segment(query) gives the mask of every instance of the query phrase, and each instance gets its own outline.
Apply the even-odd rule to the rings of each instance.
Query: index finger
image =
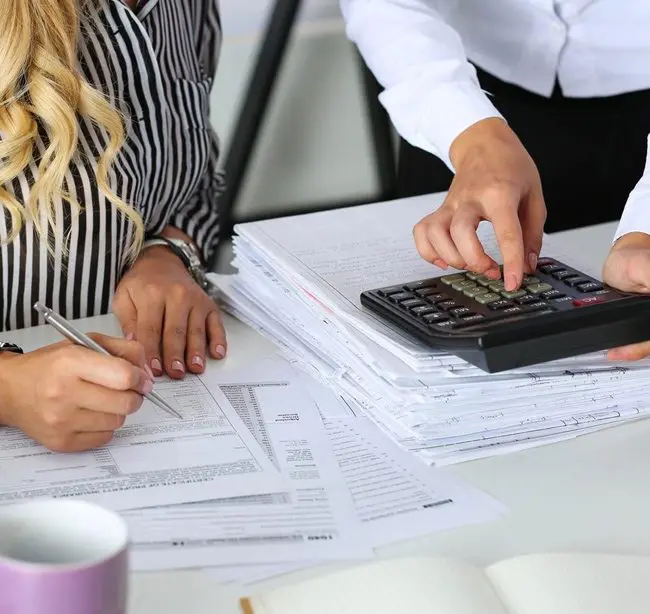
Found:
[[[522,231],[517,212],[509,207],[502,207],[495,214],[492,220],[497,240],[503,259],[504,284],[507,291],[511,291],[516,289],[521,285],[524,271],[524,247]]]
[[[109,389],[121,391],[133,390],[142,394],[148,394],[152,387],[152,381],[146,371],[123,358],[100,354],[87,349],[79,347],[74,349],[75,353],[74,360],[75,364],[74,369],[78,378],[86,382],[95,384]]]

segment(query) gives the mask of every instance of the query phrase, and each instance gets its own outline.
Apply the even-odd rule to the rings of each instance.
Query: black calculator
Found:
[[[423,341],[435,349],[450,352],[490,373],[494,373],[642,341],[650,340],[650,297],[620,292],[553,258],[540,258],[535,274],[525,276],[521,287],[515,291],[507,292],[502,281],[469,272],[462,272],[364,292],[360,295],[362,305],[376,313],[393,326]]]

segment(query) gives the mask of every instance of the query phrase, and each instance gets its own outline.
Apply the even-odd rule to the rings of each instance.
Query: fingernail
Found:
[[[142,395],[146,395],[152,392],[153,390],[154,385],[152,380],[147,380],[143,383],[142,388]]]
[[[191,364],[200,368],[204,368],[204,362],[203,360],[199,355],[192,357]]]
[[[131,341],[135,339],[135,334],[131,332],[126,335],[126,340]]]
[[[162,365],[159,359],[155,358],[151,360],[151,368],[155,374],[159,375],[162,374],[163,368],[162,370]]]
[[[222,345],[217,345],[215,349],[215,352],[218,357],[221,358],[225,357],[226,351],[225,347]]]
[[[500,278],[500,270],[498,269],[490,269],[485,273],[486,277],[490,278],[495,279],[495,280]]]
[[[181,361],[177,360],[173,360],[171,364],[171,367],[173,371],[175,371],[183,373],[185,372],[185,368],[183,363]]]
[[[533,252],[532,251],[529,255],[529,262],[532,272],[536,271],[537,266],[538,258],[537,254]]]
[[[148,376],[153,382],[154,379],[154,375],[152,370],[151,369],[147,364],[146,366],[145,364],[144,369]]]
[[[506,290],[511,291],[512,291],[516,290],[518,286],[518,282],[516,277],[512,274],[508,276],[506,284],[505,283]]]
[[[433,264],[437,267],[443,269],[443,270],[447,268],[447,264],[443,261],[441,259],[437,259],[433,261]]]

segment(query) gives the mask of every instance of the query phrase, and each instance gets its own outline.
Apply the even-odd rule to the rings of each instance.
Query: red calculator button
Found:
[[[578,307],[601,303],[606,302],[609,298],[605,295],[600,295],[598,296],[592,296],[573,300],[573,305]]]

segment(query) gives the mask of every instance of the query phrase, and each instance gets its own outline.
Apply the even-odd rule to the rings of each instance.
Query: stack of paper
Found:
[[[359,296],[365,290],[441,275],[442,271],[419,259],[412,239],[412,226],[436,206],[431,196],[413,199],[239,225],[234,245],[238,275],[213,277],[225,296],[228,310],[276,342],[286,356],[358,407],[406,449],[415,452],[428,463],[451,463],[562,440],[642,417],[647,413],[648,362],[629,364],[607,362],[604,353],[592,354],[490,376],[450,354],[435,352],[418,342],[406,338],[360,307]],[[563,255],[558,245],[546,238],[543,253],[571,263],[598,278],[594,267]],[[482,225],[478,230],[486,250],[496,259],[500,258],[491,226]]]

